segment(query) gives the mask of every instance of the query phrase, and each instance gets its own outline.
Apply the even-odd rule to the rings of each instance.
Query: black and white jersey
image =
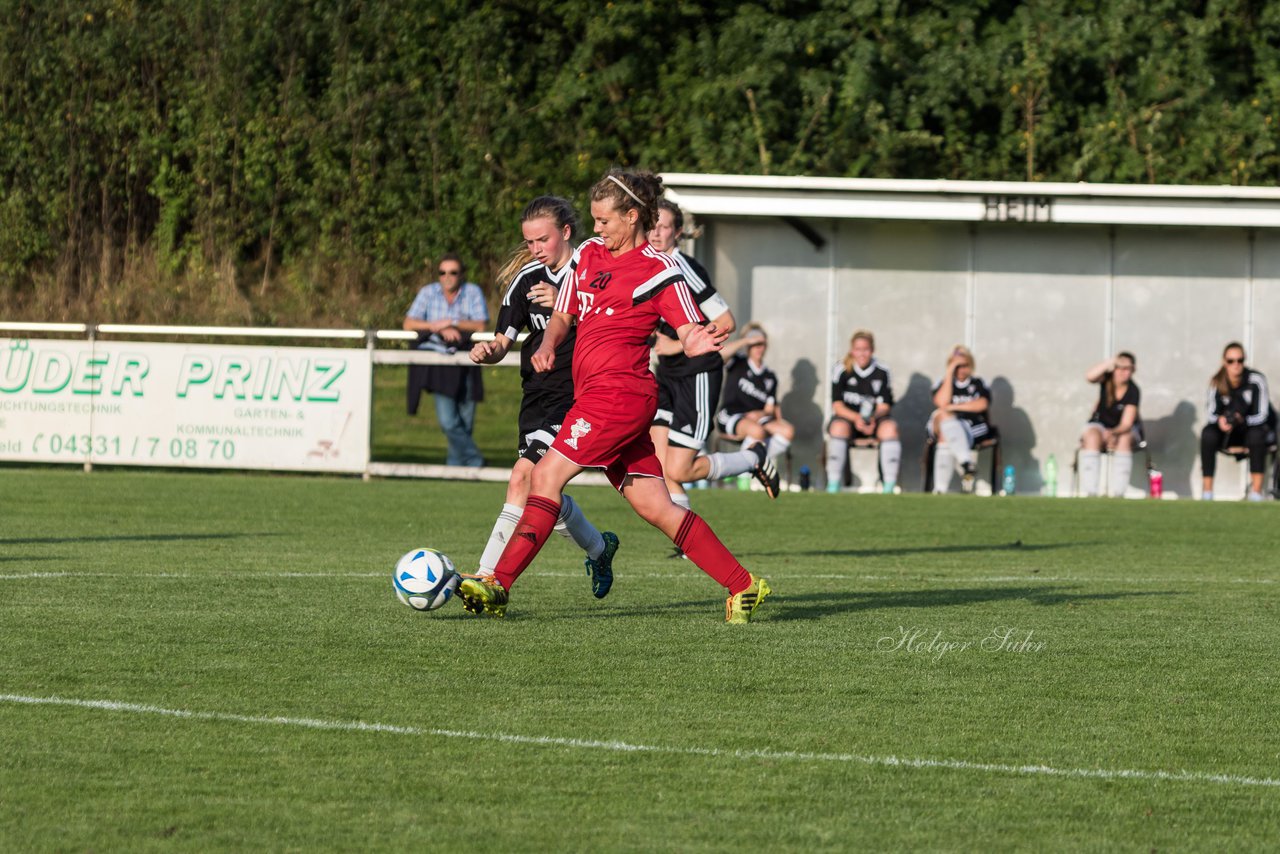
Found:
[[[714,287],[707,271],[697,260],[684,255],[677,250],[673,250],[670,255],[682,272],[687,285],[704,316],[709,320],[713,320],[729,309],[728,305]],[[658,375],[672,377],[688,376],[723,368],[723,361],[718,352],[711,352],[691,359],[682,353],[658,357]],[[678,338],[676,330],[663,321],[657,328],[660,333],[674,339]]]
[[[526,393],[536,391],[573,396],[572,366],[574,345],[576,338],[576,325],[571,326],[568,333],[557,349],[554,368],[547,373],[536,373],[530,361],[541,343],[553,310],[534,303],[530,297],[530,291],[535,285],[544,282],[560,288],[569,265],[563,266],[559,272],[554,272],[544,264],[534,261],[521,268],[505,292],[499,312],[496,332],[505,335],[514,342],[519,333],[526,330],[530,333],[520,350],[522,384]]]
[[[769,404],[776,402],[778,384],[776,375],[773,371],[762,365],[758,367],[752,364],[745,354],[737,353],[728,361],[721,407],[727,414],[736,415],[765,409]]]
[[[881,403],[892,406],[894,402],[889,370],[873,357],[871,361],[865,369],[860,369],[855,363],[849,370],[845,369],[843,361],[837,362],[833,369],[832,390],[832,401],[843,403],[861,414],[863,418],[870,418],[876,406]]]
[[[1265,378],[1260,372],[1245,368],[1240,385],[1230,390],[1229,394],[1223,395],[1218,392],[1215,386],[1210,385],[1207,412],[1207,422],[1216,423],[1219,417],[1225,417],[1234,426],[1243,425],[1249,427],[1261,426],[1273,421],[1268,388]]]
[[[967,404],[981,399],[987,401],[989,406],[991,399],[990,391],[981,378],[970,376],[967,380],[961,382],[953,378],[951,382],[950,404]],[[984,424],[988,422],[987,411],[978,412],[960,411],[955,411],[950,414],[972,425]],[[945,376],[934,385],[933,392],[935,396],[945,380]]]
[[[1113,429],[1119,425],[1123,417],[1125,406],[1132,405],[1138,408],[1140,401],[1140,392],[1136,383],[1130,382],[1124,395],[1108,404],[1106,381],[1105,376],[1103,381],[1099,383],[1099,401],[1094,411],[1090,417],[1090,423],[1097,423],[1108,429]],[[1135,426],[1139,424],[1139,419],[1135,419]]]

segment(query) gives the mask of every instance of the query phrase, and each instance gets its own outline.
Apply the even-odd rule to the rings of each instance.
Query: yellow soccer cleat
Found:
[[[477,616],[486,613],[496,617],[504,617],[509,598],[508,591],[493,577],[481,577],[479,578],[464,578],[458,587],[456,595],[460,598],[466,611]]]
[[[766,579],[752,575],[750,585],[744,590],[737,594],[728,597],[726,601],[726,622],[732,624],[744,624],[749,622],[753,613],[759,605],[772,591]]]

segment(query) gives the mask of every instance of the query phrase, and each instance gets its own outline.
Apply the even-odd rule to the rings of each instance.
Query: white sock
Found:
[[[947,493],[953,471],[954,461],[949,444],[938,444],[935,448],[935,453],[933,470],[934,484],[933,490],[935,494]]]
[[[520,505],[504,504],[491,532],[490,536],[479,562],[479,575],[492,575],[510,537],[513,533],[524,508]]]
[[[893,485],[897,483],[899,473],[901,457],[901,441],[896,439],[882,441],[879,448],[880,456],[881,472],[883,480],[886,485]]]
[[[691,504],[690,499],[687,493],[682,493],[680,494],[672,494],[671,497],[672,502],[686,510],[691,510]]]
[[[782,436],[775,435],[769,438],[767,449],[767,455],[769,459],[776,459],[785,454],[791,444],[790,440]]]
[[[1133,463],[1133,454],[1129,452],[1121,452],[1117,451],[1113,455],[1111,476],[1109,484],[1111,497],[1123,497],[1129,485]]]
[[[841,483],[847,458],[849,441],[847,438],[828,437],[827,444],[826,473],[828,483]]]
[[[972,463],[972,454],[969,444],[968,436],[963,426],[958,418],[949,418],[941,421],[940,430],[956,461],[961,466]]]
[[[756,465],[757,457],[754,452],[743,450],[736,452],[723,452],[707,455],[710,463],[709,480],[715,481],[751,471]]]
[[[1100,451],[1080,450],[1079,455],[1079,494],[1089,497],[1097,495],[1100,472]]]
[[[562,498],[560,513],[555,526],[555,530],[573,541],[593,559],[598,557],[603,553],[605,546],[601,533],[596,529],[569,495],[565,494]]]

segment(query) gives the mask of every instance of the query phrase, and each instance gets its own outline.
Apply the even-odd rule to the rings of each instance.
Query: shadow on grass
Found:
[[[263,537],[278,537],[284,534],[276,532],[258,532],[254,533],[177,534],[103,535],[99,536],[57,537],[0,538],[0,547],[12,545],[48,545],[116,542],[145,542],[150,543],[241,539]]]
[[[1176,591],[1136,591],[1093,593],[1076,592],[1073,587],[1002,587],[998,588],[972,588],[879,592],[844,592],[831,594],[813,593],[772,598],[762,607],[774,606],[769,618],[776,620],[812,619],[839,613],[884,609],[953,607],[982,603],[1020,600],[1030,605],[1047,606],[1124,599],[1136,597],[1181,595]]]
[[[735,551],[735,555],[743,557],[785,557],[804,556],[875,557],[923,554],[938,554],[1008,552],[1028,553],[1097,546],[1097,542],[1076,541],[1060,543],[1026,544],[1019,540],[1010,543],[996,544],[917,546],[894,548],[876,548],[837,550],[825,549],[806,551],[791,549],[772,551]]]
[[[762,607],[761,614],[769,621],[816,619],[842,613],[888,609],[957,607],[975,604],[1019,600],[1032,605],[1047,606],[1124,599],[1138,597],[1183,595],[1183,591],[1136,591],[1096,593],[1083,593],[1070,586],[1038,587],[982,587],[880,592],[850,590],[826,593],[811,593],[791,595],[776,590]],[[712,598],[655,604],[633,611],[636,616],[669,611],[703,611],[718,604],[719,598]],[[618,617],[631,609],[610,609],[609,611],[581,612],[572,617]]]

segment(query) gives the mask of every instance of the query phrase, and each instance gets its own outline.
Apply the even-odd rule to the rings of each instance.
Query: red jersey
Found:
[[[649,337],[662,319],[676,329],[686,324],[705,321],[675,261],[646,243],[614,258],[598,236],[583,243],[575,252],[554,309],[577,317],[578,328],[573,360],[575,398],[591,392],[631,391],[656,395],[656,381],[649,367]]]

